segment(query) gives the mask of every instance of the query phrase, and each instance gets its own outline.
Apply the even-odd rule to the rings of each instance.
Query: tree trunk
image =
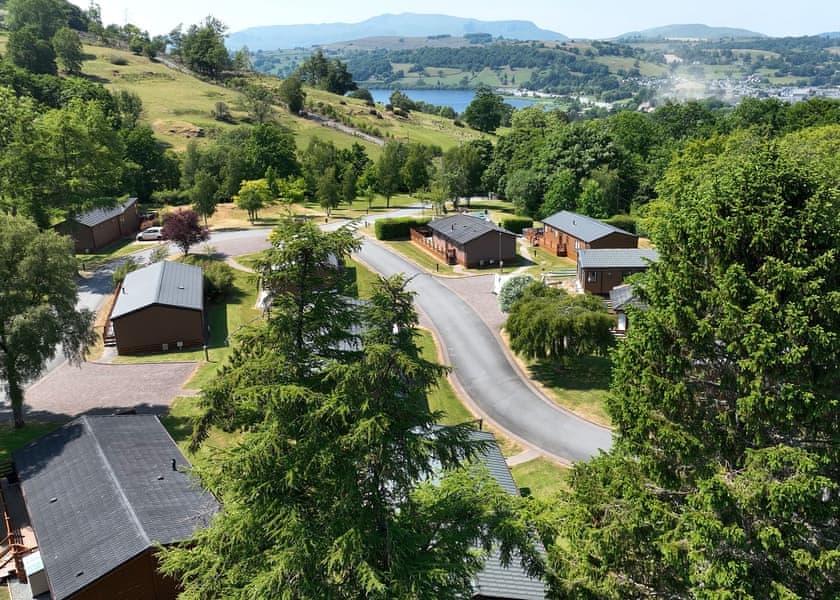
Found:
[[[13,412],[14,422],[14,427],[17,429],[23,428],[25,424],[23,410],[23,403],[24,395],[23,390],[19,383],[16,375],[10,367],[11,357],[7,357],[7,366],[6,371],[7,379],[8,393]]]

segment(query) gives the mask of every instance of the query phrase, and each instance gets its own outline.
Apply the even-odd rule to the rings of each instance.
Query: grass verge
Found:
[[[571,358],[562,368],[552,361],[534,361],[527,364],[529,375],[546,389],[549,398],[559,405],[585,418],[601,425],[610,426],[611,422],[605,408],[605,404],[610,382],[612,364],[609,358],[603,357],[586,356]]]
[[[570,469],[543,458],[538,458],[512,467],[511,472],[519,488],[528,488],[532,496],[542,499],[548,499],[563,491],[568,489],[567,479]]]
[[[24,427],[20,429],[16,429],[10,425],[0,425],[0,464],[11,461],[11,453],[15,450],[24,446],[61,426],[61,423],[48,422],[28,421]]]

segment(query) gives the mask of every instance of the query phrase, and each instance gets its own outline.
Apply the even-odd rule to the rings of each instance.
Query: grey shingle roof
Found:
[[[619,233],[627,236],[636,237],[632,234],[622,229],[607,224],[593,218],[568,211],[561,211],[550,216],[543,220],[544,224],[565,232],[580,240],[588,243],[606,236],[613,233]]]
[[[647,268],[651,262],[658,262],[658,254],[656,250],[650,249],[580,249],[578,253],[578,264],[582,269],[635,268]]]
[[[458,214],[441,218],[429,222],[428,226],[434,231],[458,244],[465,244],[490,232],[501,232],[506,235],[515,236],[513,233],[497,226],[492,223],[478,217],[466,214]]]
[[[13,454],[14,459],[54,600],[67,598],[157,543],[167,544],[189,538],[196,528],[207,525],[219,506],[213,497],[199,488],[184,470],[190,465],[155,415],[125,415],[121,416],[82,416]],[[172,471],[171,459],[176,460],[179,471]]]
[[[203,309],[203,279],[201,267],[168,261],[162,261],[130,273],[126,276],[120,293],[114,306],[111,319],[115,319],[154,304],[198,310]]]
[[[543,600],[546,596],[545,585],[541,580],[530,578],[522,569],[516,556],[507,568],[502,565],[499,550],[494,550],[487,559],[483,569],[476,577],[474,583],[474,595],[480,595],[485,597],[521,600]],[[514,495],[519,495],[519,490],[492,433],[485,431],[476,431],[472,433],[472,439],[492,442],[481,458],[489,472],[505,491]]]
[[[83,225],[90,227],[97,225],[122,214],[129,208],[137,202],[137,198],[130,198],[112,208],[104,208],[94,209],[74,218],[74,220]]]

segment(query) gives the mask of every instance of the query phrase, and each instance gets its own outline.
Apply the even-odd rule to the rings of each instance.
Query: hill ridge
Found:
[[[252,51],[315,46],[379,36],[406,36],[410,37],[444,35],[461,36],[472,33],[484,33],[509,39],[546,41],[555,40],[563,41],[569,39],[561,33],[539,28],[532,21],[521,20],[484,21],[476,19],[437,14],[412,13],[406,12],[397,14],[391,13],[376,16],[357,23],[334,23],[260,26],[247,28],[229,35],[225,43],[231,50],[246,46]]]
[[[740,28],[717,26],[695,23],[673,24],[650,28],[644,30],[628,32],[618,36],[614,39],[620,40],[636,38],[691,38],[704,39],[769,37],[765,34]]]

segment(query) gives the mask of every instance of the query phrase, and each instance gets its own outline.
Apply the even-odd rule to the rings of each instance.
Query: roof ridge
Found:
[[[159,263],[161,266],[159,274],[156,283],[154,301],[157,304],[161,303],[161,295],[163,287],[163,283],[165,272],[167,268],[167,264],[171,261],[164,260]]]
[[[99,440],[89,422],[88,415],[83,415],[81,419],[91,435],[93,439],[96,450],[101,459],[109,478],[113,482],[124,507],[127,509],[134,524],[141,537],[145,542],[147,547],[151,545],[151,541],[147,533],[128,498],[107,457],[100,444]]]

